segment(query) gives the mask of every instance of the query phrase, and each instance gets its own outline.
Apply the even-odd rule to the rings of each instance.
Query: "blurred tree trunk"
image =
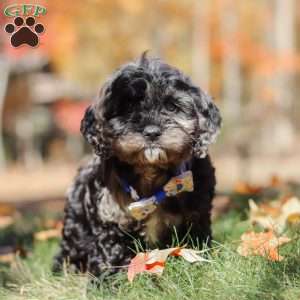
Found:
[[[193,31],[193,39],[192,62],[192,67],[193,77],[196,83],[200,85],[204,90],[209,91],[210,85],[210,56],[209,41],[210,37],[209,18],[209,13],[210,1],[208,0],[198,1],[200,0],[194,0]]]
[[[225,116],[227,117],[227,122],[234,124],[238,119],[240,115],[241,105],[241,78],[240,61],[237,37],[238,25],[238,21],[236,9],[233,2],[229,1],[229,2],[225,4],[220,20],[222,40],[225,45],[225,53],[223,63],[223,87],[224,109]]]
[[[230,137],[234,143],[236,152],[239,158],[238,170],[239,178],[246,181],[250,179],[250,168],[251,166],[249,148],[249,139],[244,139],[243,128],[241,113],[241,104],[242,84],[241,80],[242,76],[241,71],[241,60],[239,50],[238,38],[239,26],[238,14],[236,1],[228,0],[223,2],[220,22],[220,26],[221,39],[224,45],[223,66],[223,84],[222,88],[223,94],[223,107],[226,125],[230,128],[235,128],[231,137]]]
[[[9,67],[8,62],[6,58],[3,54],[0,53],[0,71],[1,69],[0,76],[0,171],[4,169],[5,165],[5,153],[3,137],[3,115],[4,103],[7,87],[9,72]]]
[[[274,154],[288,153],[293,147],[296,139],[295,132],[292,122],[291,113],[294,88],[294,77],[293,70],[288,69],[285,62],[294,57],[295,51],[295,13],[296,4],[295,0],[276,0],[274,10],[274,38],[273,42],[277,59],[277,68],[272,82],[273,82],[275,109],[273,113],[273,123],[269,124],[269,131],[266,132],[267,136],[273,137],[273,143],[271,139]]]
[[[273,12],[273,18],[272,22],[274,30],[271,35],[267,27],[263,33],[264,41],[268,48],[273,49],[272,55],[273,55],[276,63],[273,71],[269,76],[253,77],[253,93],[252,97],[253,102],[258,100],[262,101],[260,93],[261,89],[265,87],[270,88],[271,94],[269,101],[264,101],[257,112],[257,119],[255,123],[257,136],[256,138],[259,152],[269,155],[280,155],[289,153],[293,150],[295,139],[295,131],[292,122],[291,116],[292,104],[295,90],[293,86],[293,80],[294,78],[293,71],[284,63],[294,56],[295,48],[295,30],[294,19],[296,14],[295,5],[295,0],[277,0],[272,2],[268,2],[267,8]]]
[[[275,0],[274,23],[275,32],[274,41],[274,45],[277,53],[277,57],[282,61],[294,55],[295,49],[295,16],[296,4],[295,0]],[[279,69],[276,74],[276,77],[274,81],[274,85],[276,89],[275,100],[280,109],[287,110],[291,107],[292,100],[293,96],[293,76],[292,72],[282,71]]]

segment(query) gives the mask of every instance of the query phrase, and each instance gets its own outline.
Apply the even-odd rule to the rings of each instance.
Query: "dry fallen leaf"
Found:
[[[0,216],[13,216],[15,214],[16,210],[17,209],[13,206],[7,203],[0,203]]]
[[[5,228],[13,224],[17,215],[17,211],[16,211],[15,207],[9,204],[4,203],[0,203],[0,229],[1,229]]]
[[[176,252],[176,256],[180,256],[184,258],[187,261],[191,263],[198,262],[208,262],[210,261],[198,255],[200,252],[200,251],[192,249],[180,248],[178,254]]]
[[[299,224],[300,222],[300,213],[294,213],[290,214],[287,218],[287,223],[292,225],[295,224]]]
[[[270,181],[269,186],[272,187],[279,187],[283,185],[284,183],[282,179],[278,176],[276,175],[272,175],[270,179]]]
[[[54,219],[45,219],[44,221],[43,219],[42,226],[48,229],[59,228],[57,227],[61,228],[62,226],[62,222],[60,220]]]
[[[138,253],[131,261],[129,266],[128,269],[128,274],[127,272],[128,279],[131,283],[132,282],[136,274],[138,274],[147,270],[146,267],[146,263],[148,255],[147,253]]]
[[[38,232],[34,234],[34,238],[39,241],[44,241],[48,240],[52,238],[56,238],[61,236],[61,229],[48,229],[50,230],[46,230]]]
[[[256,224],[266,229],[270,229],[274,230],[279,233],[282,232],[286,225],[292,225],[296,224],[300,222],[300,200],[296,197],[287,197],[266,203],[256,204],[251,198],[249,201],[249,205],[250,209],[249,216],[250,222],[254,225]]]
[[[274,202],[257,204],[251,199],[249,201],[249,209],[250,207],[249,215],[249,219],[252,225],[258,225],[265,229],[271,229],[276,231],[277,232],[281,232],[285,226],[279,218],[281,212],[280,205],[278,202]]]
[[[131,283],[135,276],[140,273],[144,272],[151,273],[158,275],[162,275],[165,265],[166,259],[167,261],[168,256],[181,256],[190,263],[208,261],[197,254],[201,252],[197,250],[176,247],[174,248],[170,248],[161,250],[157,249],[151,251],[146,253],[139,253],[132,259],[128,268],[128,279]]]
[[[258,233],[250,232],[244,233],[241,237],[242,244],[238,247],[237,251],[240,255],[245,256],[249,256],[256,255],[265,257],[270,260],[275,261],[280,261],[284,258],[279,255],[278,248],[279,246],[284,244],[290,242],[290,238],[284,236],[278,237],[275,235],[274,231],[270,230],[271,231]]]
[[[177,250],[179,248],[168,248],[170,249],[166,249],[162,250],[156,249],[147,253],[138,253],[131,261],[128,270],[128,279],[131,283],[132,282],[136,274],[143,272],[153,273],[158,275],[162,275],[163,271],[167,257],[173,252]]]
[[[53,228],[45,230],[35,233],[34,237],[36,238],[34,239],[41,241],[45,241],[49,239],[54,238],[61,237],[62,227],[63,229],[63,223],[60,221],[52,221],[46,225],[53,226]]]
[[[169,248],[160,250],[158,249],[153,250],[148,253],[148,257],[147,264],[151,264],[156,262],[158,261],[165,262],[167,258],[169,255],[179,249],[177,248],[179,247],[175,247],[173,248]]]
[[[10,264],[14,262],[16,256],[15,253],[11,252],[12,253],[1,254],[0,257],[0,261],[1,263],[5,263]]]
[[[300,200],[296,197],[290,197],[290,198],[286,200],[283,204],[281,208],[282,212],[282,217],[286,223],[291,224],[299,223],[300,215]]]
[[[0,247],[0,263],[11,264],[15,262],[17,258],[18,257],[19,257],[23,258],[27,256],[27,252],[24,248],[20,247],[2,246],[4,247]]]
[[[14,218],[11,216],[0,216],[0,229],[6,228],[7,227],[14,223]]]
[[[242,182],[237,182],[234,188],[234,191],[239,194],[246,195],[255,194],[259,194],[262,190],[264,188],[260,187],[262,186],[252,185],[248,183],[244,182],[240,181]]]

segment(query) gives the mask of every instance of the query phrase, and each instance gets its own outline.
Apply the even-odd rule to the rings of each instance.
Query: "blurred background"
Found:
[[[4,30],[0,30],[0,202],[21,205],[42,201],[57,209],[62,209],[65,192],[82,160],[91,150],[85,143],[79,132],[79,125],[85,109],[94,98],[106,77],[121,64],[137,57],[145,50],[150,50],[150,56],[159,56],[189,74],[197,84],[213,96],[222,113],[224,121],[223,129],[216,144],[210,148],[217,170],[219,190],[231,189],[239,180],[259,183],[267,180],[271,177],[298,180],[300,173],[300,101],[300,2],[296,0],[158,0],[154,1],[140,0],[75,0],[25,1],[1,1],[1,28],[13,20],[2,13],[6,5],[18,3],[40,4],[47,8],[47,14],[36,19],[46,26],[38,47],[32,48],[24,45],[14,49],[10,44],[10,37]]]

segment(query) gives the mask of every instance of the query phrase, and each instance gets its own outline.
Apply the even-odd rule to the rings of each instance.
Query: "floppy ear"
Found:
[[[80,130],[83,136],[84,136],[88,143],[92,145],[96,154],[102,158],[106,158],[106,147],[105,143],[104,143],[102,122],[101,121],[96,119],[95,111],[95,107],[91,105],[86,110],[83,118],[81,122],[81,125]]]
[[[219,110],[215,104],[212,101],[211,97],[202,91],[198,90],[198,96],[194,97],[196,113],[197,121],[197,127],[195,131],[194,137],[194,141],[193,150],[195,156],[199,158],[203,158],[207,155],[208,147],[211,143],[215,142],[217,136],[220,130],[222,120],[220,114]]]

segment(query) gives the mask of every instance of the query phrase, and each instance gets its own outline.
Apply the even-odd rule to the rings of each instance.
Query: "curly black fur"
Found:
[[[192,83],[189,78],[176,69],[157,59],[149,59],[143,56],[140,60],[122,67],[105,83],[95,104],[88,108],[82,121],[81,131],[89,143],[93,145],[96,154],[87,165],[81,168],[69,192],[65,212],[63,235],[60,252],[55,258],[54,270],[60,270],[64,262],[83,272],[87,271],[97,276],[115,272],[128,263],[134,254],[134,240],[138,239],[147,247],[166,247],[172,244],[172,233],[175,229],[179,242],[188,234],[193,241],[209,243],[211,238],[210,219],[211,202],[214,195],[215,181],[214,169],[209,158],[206,154],[208,145],[214,141],[220,126],[221,120],[218,110],[209,97]],[[120,179],[125,178],[137,191],[141,197],[149,197],[172,177],[179,165],[188,161],[193,173],[194,191],[167,198],[149,217],[139,222],[133,219],[127,209],[132,200],[123,190]]]

